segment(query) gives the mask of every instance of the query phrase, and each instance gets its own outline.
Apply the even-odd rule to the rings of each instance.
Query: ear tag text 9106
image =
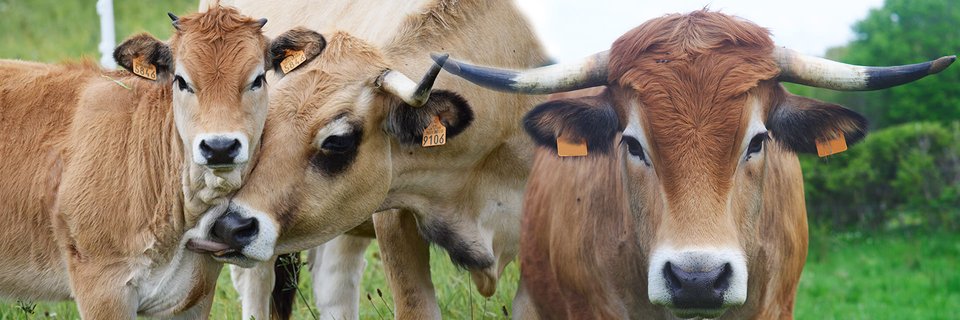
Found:
[[[440,122],[439,116],[435,116],[432,123],[424,129],[423,134],[422,147],[428,147],[444,145],[446,141],[446,129],[444,125]]]
[[[819,158],[820,157],[824,157],[835,154],[840,153],[847,150],[847,146],[844,135],[842,131],[837,131],[837,136],[829,140],[825,139],[816,139],[816,145]]]
[[[580,141],[571,141],[564,138],[558,136],[557,141],[557,149],[559,157],[575,157],[584,156],[588,155],[586,142],[582,140]]]
[[[287,74],[307,60],[303,50],[287,50],[285,53],[285,58],[280,62],[281,70],[285,74]]]
[[[152,80],[157,80],[157,70],[156,66],[150,63],[146,62],[143,56],[139,56],[133,59],[132,64],[133,73],[144,78]]]

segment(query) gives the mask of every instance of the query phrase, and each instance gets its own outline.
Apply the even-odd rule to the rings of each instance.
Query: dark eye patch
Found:
[[[334,175],[344,172],[354,161],[358,153],[358,146],[362,140],[363,132],[358,124],[349,134],[329,136],[321,143],[321,147],[315,151],[311,159],[311,164],[313,168],[327,175]]]

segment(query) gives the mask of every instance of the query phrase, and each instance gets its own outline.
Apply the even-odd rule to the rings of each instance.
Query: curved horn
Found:
[[[172,21],[172,24],[175,29],[180,30],[179,21],[179,17],[175,15],[171,12],[168,12],[168,15]]]
[[[388,69],[383,73],[377,81],[377,85],[381,87],[386,91],[400,98],[407,104],[414,107],[419,107],[424,105],[428,100],[435,81],[442,67],[447,59],[447,55],[434,57],[435,63],[421,80],[419,84],[415,84],[412,80],[400,72]]]
[[[269,21],[265,18],[261,18],[257,20],[256,21],[256,22],[259,28],[263,28],[263,26]]]
[[[928,75],[939,73],[946,68],[956,60],[956,56],[947,56],[931,61],[908,65],[884,67],[871,67],[851,65],[811,56],[805,55],[790,49],[779,47],[774,50],[774,57],[778,63],[781,70],[778,80],[829,89],[845,91],[859,91],[885,89],[918,80]]]
[[[570,91],[603,85],[607,85],[607,68],[609,61],[609,51],[604,51],[590,56],[577,63],[552,65],[524,71],[517,71],[477,66],[451,59],[442,67],[447,71],[478,85],[500,91],[530,94],[546,94]],[[439,59],[435,55],[434,60]]]

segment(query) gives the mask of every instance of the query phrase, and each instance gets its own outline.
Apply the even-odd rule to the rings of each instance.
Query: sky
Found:
[[[584,56],[607,49],[619,36],[647,20],[671,13],[684,13],[708,7],[713,10],[745,18],[769,29],[778,45],[789,47],[807,54],[822,56],[828,48],[845,44],[854,38],[851,25],[867,16],[869,9],[881,7],[884,0],[812,0],[790,1],[770,0],[764,1],[748,0],[530,0],[514,0],[528,17],[551,56],[559,62],[575,61]]]

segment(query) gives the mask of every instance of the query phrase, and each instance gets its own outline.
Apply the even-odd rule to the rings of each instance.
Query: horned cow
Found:
[[[298,24],[321,30],[328,43],[329,59],[323,57],[309,65],[318,74],[330,75],[322,81],[307,81],[305,76],[288,76],[276,83],[290,87],[289,92],[278,89],[271,95],[290,105],[310,103],[323,109],[320,119],[345,114],[344,124],[366,124],[361,141],[385,139],[389,144],[381,150],[358,150],[355,164],[375,159],[390,167],[390,178],[380,181],[390,191],[378,200],[380,210],[397,209],[372,216],[391,288],[397,300],[396,316],[414,318],[439,317],[439,309],[430,279],[428,241],[447,249],[455,263],[469,270],[483,295],[493,294],[502,269],[516,256],[518,247],[520,202],[533,147],[518,125],[523,114],[541,98],[491,92],[446,75],[436,78],[436,88],[422,108],[413,102],[406,105],[386,92],[389,76],[379,77],[387,69],[418,75],[431,66],[429,52],[448,51],[487,63],[518,69],[543,65],[546,59],[530,28],[510,1],[465,1],[431,0],[387,2],[379,1],[298,1],[274,2],[237,0],[232,2],[248,14],[262,15],[272,19],[266,33]],[[360,289],[358,285],[367,239],[346,235],[311,253],[318,307],[324,318],[357,318]],[[244,317],[267,315],[273,266],[262,266],[255,270],[233,269],[235,283],[243,297]],[[301,210],[320,210],[309,205],[330,192],[318,187],[316,193],[292,196],[272,181],[261,196],[242,190],[235,199],[238,209],[276,210],[272,203],[284,203]],[[319,234],[336,235],[371,217],[373,210],[360,215],[339,209],[336,214],[330,212],[330,225],[310,225]],[[447,127],[447,140],[444,146],[421,148],[423,129],[436,117]],[[361,90],[371,91],[370,100],[338,102],[317,96],[301,100],[287,100],[284,96],[316,91],[338,96],[354,95]],[[265,149],[263,161],[254,172],[248,188],[258,188],[257,170],[284,170],[306,159],[269,160]],[[306,141],[303,137],[277,142],[290,148]],[[271,125],[263,144],[271,149]],[[361,65],[350,70],[336,64]],[[306,185],[319,185],[317,181],[302,181]],[[287,25],[273,24],[282,18]],[[277,280],[279,287],[289,282]],[[378,77],[383,80],[378,90]]]
[[[779,83],[783,81],[839,90],[875,90],[904,84],[943,70],[956,59],[952,56],[913,65],[890,67],[858,67],[807,56],[773,45],[767,30],[745,20],[707,10],[683,14],[672,14],[647,22],[621,36],[608,51],[590,57],[580,64],[547,67],[520,72],[489,68],[448,60],[443,68],[480,85],[511,92],[550,93],[602,85],[608,88],[598,95],[547,102],[536,107],[524,119],[524,127],[538,145],[525,198],[521,242],[522,288],[537,308],[515,316],[556,319],[635,318],[744,318],[777,319],[792,318],[795,294],[807,252],[807,224],[801,171],[795,153],[817,153],[819,144],[856,144],[867,132],[866,118],[840,106],[790,94]],[[563,158],[557,156],[559,143],[587,144],[588,156]]]
[[[89,62],[52,65],[18,61],[0,61],[0,76],[7,80],[0,84],[0,124],[12,133],[0,145],[0,209],[7,222],[0,235],[0,297],[35,300],[75,299],[82,317],[89,319],[131,319],[137,315],[205,318],[211,306],[216,279],[223,262],[246,263],[271,257],[276,234],[257,231],[256,224],[270,224],[270,217],[232,219],[221,215],[228,195],[239,188],[255,158],[267,113],[265,68],[274,62],[267,50],[272,44],[260,31],[266,21],[242,16],[235,9],[216,7],[207,12],[179,18],[171,14],[176,31],[167,43],[145,34],[132,37],[116,48],[114,56],[120,66],[137,73],[104,70]],[[297,34],[281,35],[273,47],[287,47],[282,40]]]

